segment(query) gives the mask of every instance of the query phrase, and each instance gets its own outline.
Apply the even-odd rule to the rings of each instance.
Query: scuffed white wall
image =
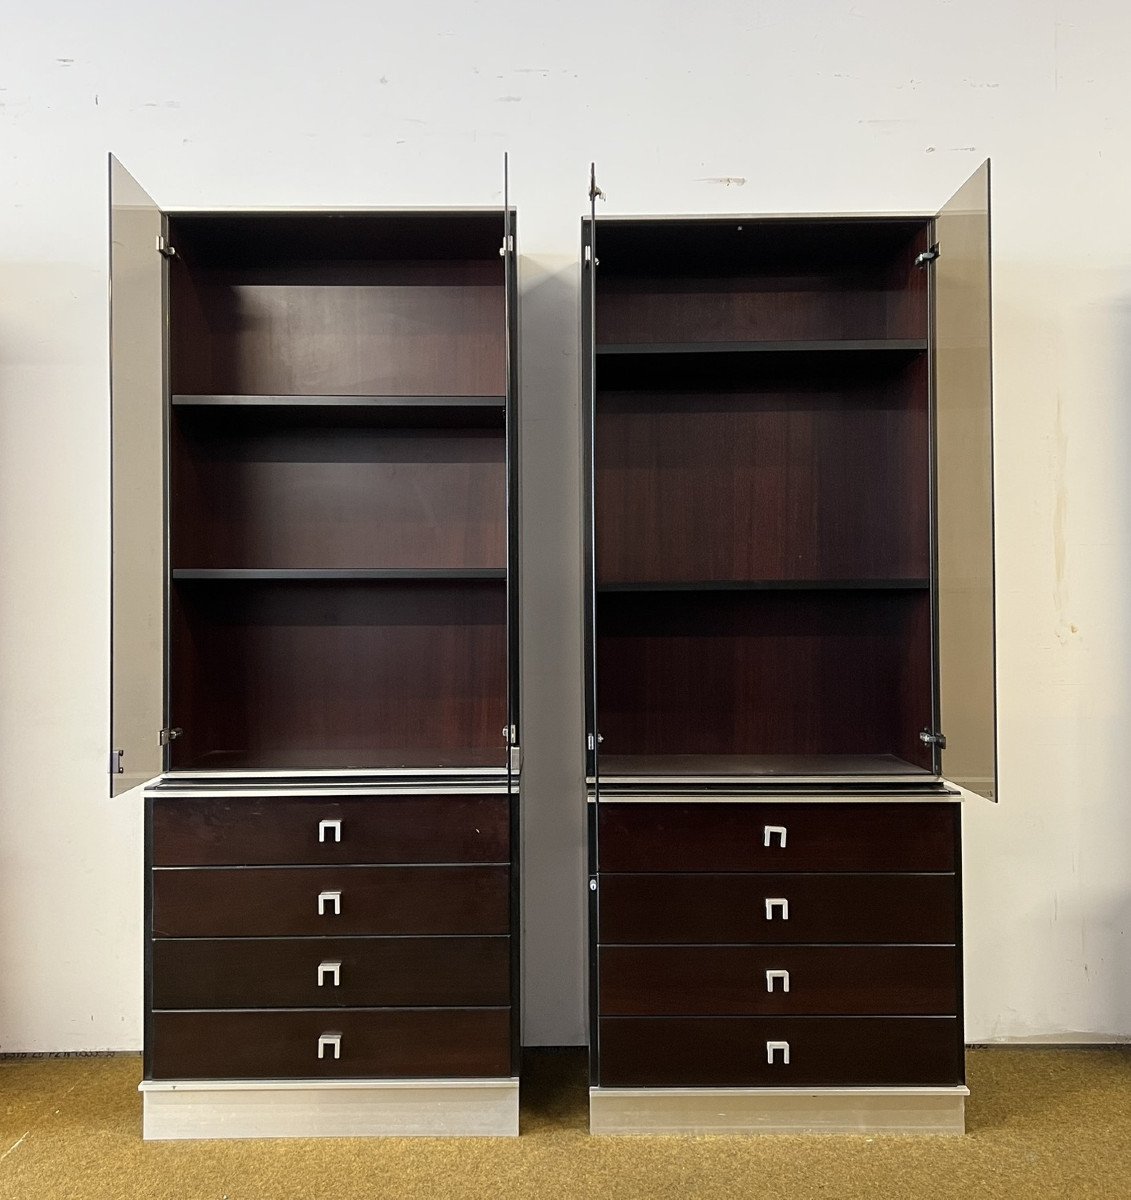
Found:
[[[1130,9],[1116,0],[952,2],[724,0],[694,7],[672,0],[532,7],[498,0],[421,0],[411,5],[201,0],[175,14],[135,0],[0,5],[0,840],[0,1051],[136,1047],[140,1041],[140,802],[105,798],[108,586],[105,152],[112,149],[163,205],[477,205],[500,200],[502,150],[510,150],[522,258],[525,408],[526,1040],[534,1045],[584,1041],[577,398],[577,239],[591,157],[613,212],[934,210],[988,153],[995,163],[995,270],[1002,805],[969,804],[966,871],[968,1037],[972,1039],[1107,1039],[1131,1034],[1129,746],[1131,242],[1124,215],[1131,194]]]

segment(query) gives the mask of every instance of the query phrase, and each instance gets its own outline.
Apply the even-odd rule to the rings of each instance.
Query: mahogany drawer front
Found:
[[[963,1082],[963,1059],[958,1019],[945,1017],[836,1018],[808,1017],[747,1018],[733,1017],[605,1017],[600,1020],[600,1086],[621,1087],[957,1086]]]
[[[837,943],[956,943],[958,924],[958,893],[955,876],[940,874],[602,874],[599,881],[599,940],[600,944]]]
[[[505,1006],[510,1003],[510,938],[498,937],[299,938],[155,939],[152,946],[152,1008],[159,1009],[382,1007],[474,1007]]]
[[[599,1009],[601,1016],[913,1015],[956,1015],[958,1008],[957,952],[954,946],[602,946],[599,951]]]
[[[607,803],[599,805],[598,846],[599,870],[623,872],[744,871],[955,871],[959,810],[957,804],[883,803]]]
[[[152,932],[155,937],[255,937],[288,936],[509,934],[509,866],[369,867],[314,867],[159,869],[152,871]]]
[[[151,861],[154,866],[307,864],[450,863],[496,863],[509,861],[509,800],[506,794],[485,795],[253,798],[154,798],[151,813]]]
[[[501,1077],[511,1075],[510,1009],[504,1008],[474,1009],[344,1009],[259,1012],[158,1012],[150,1017],[149,1068],[153,1079],[233,1078],[470,1077]]]

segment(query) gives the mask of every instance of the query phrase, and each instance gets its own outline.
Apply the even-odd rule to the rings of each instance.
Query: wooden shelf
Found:
[[[757,591],[788,591],[889,590],[918,590],[930,588],[930,579],[862,579],[840,580],[802,579],[772,580],[706,580],[684,581],[621,581],[599,582],[596,589],[600,592],[632,592]]]
[[[895,755],[849,754],[702,755],[694,754],[666,755],[613,755],[601,753],[598,770],[602,779],[634,777],[755,777],[895,776],[906,775],[920,777],[929,772]]]
[[[287,581],[291,582],[340,580],[357,582],[377,581],[409,582],[506,580],[506,568],[385,568],[213,569],[178,568],[172,571],[173,581],[225,582]]]
[[[198,394],[178,393],[171,396],[173,406],[212,407],[280,407],[297,409],[331,407],[406,408],[430,409],[443,408],[505,408],[505,395],[452,395],[436,396],[414,395],[302,395]]]
[[[802,340],[778,341],[678,342],[598,344],[595,349],[598,356],[613,355],[635,355],[640,356],[706,354],[797,354],[861,352],[908,353],[926,351],[928,343],[925,339],[890,339]]]

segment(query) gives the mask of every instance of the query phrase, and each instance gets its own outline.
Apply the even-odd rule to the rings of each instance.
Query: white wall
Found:
[[[1124,0],[855,0],[524,4],[487,0],[420,0],[407,6],[342,0],[200,1],[175,11],[135,0],[0,3],[0,862],[0,1050],[137,1047],[140,1039],[140,802],[107,799],[107,430],[105,154],[112,148],[163,205],[454,205],[498,202],[502,150],[509,149],[523,256],[526,492],[526,1027],[531,1044],[584,1041],[578,503],[577,238],[591,156],[613,211],[934,210],[987,154],[994,157],[1002,805],[968,804],[966,867],[969,1038],[1100,1039],[1131,1034],[1131,963],[1127,935],[1131,849],[1129,652],[1131,512],[1127,472],[1131,403],[1131,107],[1126,98],[1131,12]]]

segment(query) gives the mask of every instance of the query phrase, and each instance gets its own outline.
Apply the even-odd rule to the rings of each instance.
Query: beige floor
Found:
[[[528,1052],[523,1091],[522,1138],[503,1140],[329,1140],[144,1144],[140,1139],[139,1060],[134,1057],[0,1061],[0,1198],[24,1200],[173,1197],[179,1200],[348,1200],[390,1197],[508,1197],[565,1200],[576,1197],[781,1198],[904,1200],[954,1197],[975,1200],[1003,1197],[1131,1200],[1131,1050],[994,1049],[969,1052],[968,1135],[964,1138],[794,1137],[592,1138],[587,1135],[584,1054],[576,1051]]]

